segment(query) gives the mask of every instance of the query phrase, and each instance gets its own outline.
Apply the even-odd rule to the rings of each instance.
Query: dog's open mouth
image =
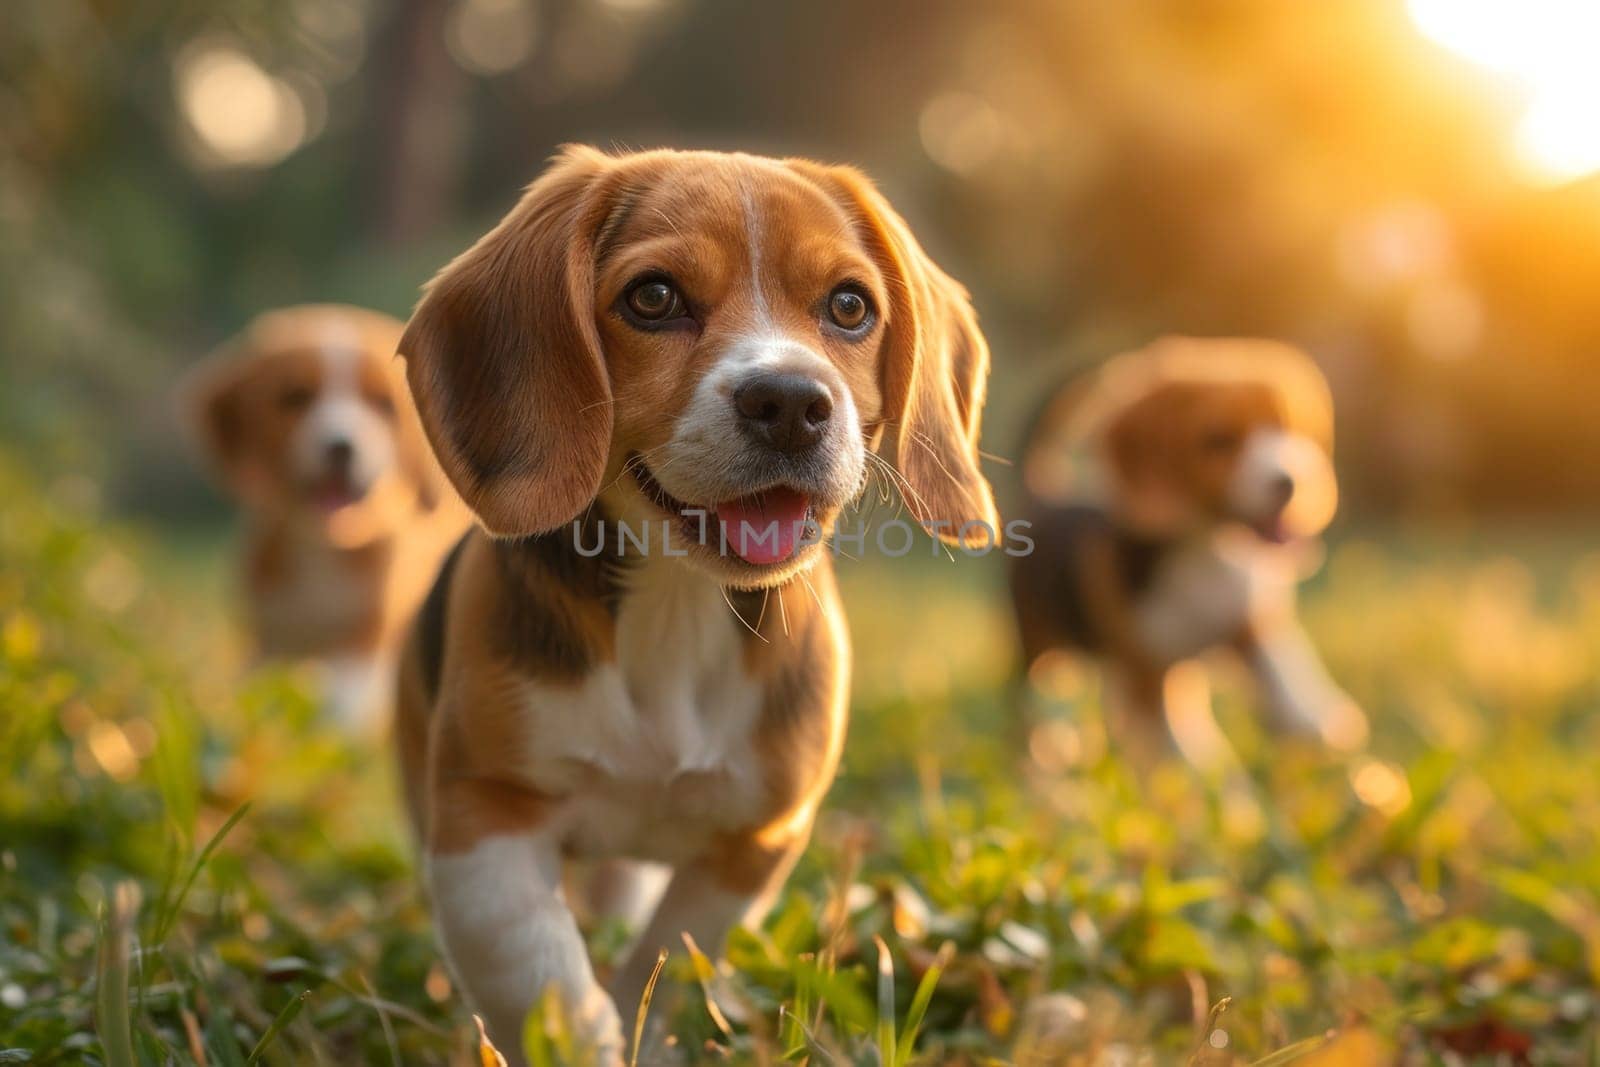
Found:
[[[308,495],[317,508],[324,513],[336,512],[361,501],[366,496],[366,487],[357,484],[347,476],[336,474],[328,474],[316,480],[309,488]]]
[[[714,504],[686,504],[665,491],[636,453],[627,463],[635,481],[648,500],[662,510],[677,516],[689,540],[726,555],[731,554],[753,566],[770,566],[793,558],[815,535],[815,520],[811,497],[796,488],[781,485]]]
[[[1286,511],[1280,511],[1249,523],[1250,528],[1263,540],[1271,544],[1287,544],[1297,539],[1297,535]]]

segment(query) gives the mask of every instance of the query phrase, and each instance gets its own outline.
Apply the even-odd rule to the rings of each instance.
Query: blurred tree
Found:
[[[461,156],[462,100],[465,74],[449,55],[445,46],[446,0],[403,0],[394,4],[375,37],[374,55],[367,80],[373,102],[370,123],[372,142],[362,183],[372,191],[377,237],[386,243],[403,243],[421,239],[446,223],[453,203]]]
[[[1528,184],[1515,167],[1495,86],[1417,37],[1398,0],[1286,5],[1277,0],[1030,0],[759,4],[720,0],[235,0],[150,7],[125,0],[56,0],[18,6],[0,40],[0,364],[6,438],[52,444],[65,463],[110,462],[128,499],[167,509],[200,499],[177,454],[165,395],[178,371],[264,306],[301,300],[353,300],[404,315],[421,281],[502,213],[560,142],[741,148],[857,162],[877,178],[940,260],[973,288],[998,355],[988,447],[1008,455],[1021,414],[1042,383],[1161,332],[1266,333],[1309,345],[1329,370],[1342,403],[1342,461],[1354,506],[1385,511],[1421,507],[1573,508],[1600,498],[1600,468],[1567,460],[1600,444],[1586,401],[1600,378],[1592,295],[1600,278],[1600,191],[1593,182],[1553,190]]]

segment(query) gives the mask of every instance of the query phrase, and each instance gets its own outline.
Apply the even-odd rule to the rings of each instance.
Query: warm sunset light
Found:
[[[1515,146],[1519,157],[1539,179],[1567,180],[1600,170],[1600,124],[1594,109],[1600,98],[1600,67],[1593,62],[1594,47],[1600,39],[1600,6],[1589,0],[1531,0],[1515,4],[1497,0],[1408,0],[1410,15],[1420,30],[1435,42],[1499,74],[1509,82],[1521,105]]]
[[[1600,312],[1600,0],[809,0],[794,4],[709,0],[0,0],[0,1063],[723,1066],[736,1063],[1243,1067],[1600,1066]]]

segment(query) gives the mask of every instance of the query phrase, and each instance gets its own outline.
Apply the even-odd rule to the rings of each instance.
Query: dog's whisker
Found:
[[[819,595],[814,588],[803,571],[796,574],[810,594],[824,618],[829,618],[829,614]]]
[[[596,500],[602,494],[613,488],[635,469],[636,462],[643,462],[640,456],[630,455],[622,465],[617,476],[603,487],[596,495]],[[591,501],[591,509],[595,502]]]
[[[656,454],[670,446],[671,441],[654,448],[632,454],[624,462],[615,478],[599,491],[603,493],[613,488],[625,478],[628,474],[646,467],[646,460]],[[658,472],[667,469],[677,457],[671,457],[667,462],[657,469]]]
[[[718,586],[719,592],[732,613],[749,632],[765,643],[771,643],[759,631],[759,620],[755,627],[745,620],[742,614],[734,605],[725,587]]]
[[[925,502],[921,496],[905,477],[891,465],[880,457],[869,453],[875,465],[875,469],[888,479],[889,483],[896,489],[903,500],[910,499],[918,508],[922,508]]]
[[[883,492],[884,502],[888,504],[890,495],[899,498],[893,518],[899,519],[909,500],[915,508],[926,513],[928,510],[920,494],[910,485],[909,481],[882,458],[874,455],[872,459],[876,465],[873,469],[877,470],[896,491],[891,495],[887,486]]]
[[[926,435],[913,429],[911,433],[912,439],[922,447],[934,460],[944,474],[953,482],[960,483],[960,479],[948,469],[943,460]]]

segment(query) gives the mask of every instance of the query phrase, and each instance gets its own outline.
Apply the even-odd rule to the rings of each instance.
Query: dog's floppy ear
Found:
[[[905,502],[915,518],[934,534],[950,543],[993,544],[999,540],[998,517],[991,488],[979,469],[977,447],[989,365],[989,351],[966,290],[937,267],[917,243],[906,223],[864,176],[848,167],[813,169],[847,194],[854,215],[878,258],[889,289],[883,375],[884,413],[888,437],[884,447],[903,480]]]
[[[262,469],[251,435],[251,412],[247,410],[249,385],[260,366],[260,358],[244,340],[233,340],[187,372],[175,390],[182,424],[223,485],[248,504],[264,494],[269,474]]]
[[[398,467],[417,493],[417,502],[422,510],[431,512],[447,501],[455,499],[455,492],[441,468],[426,435],[408,385],[405,361],[394,359],[385,369],[391,388],[394,407],[394,430]]]
[[[612,433],[611,391],[595,321],[593,235],[603,216],[599,185],[610,161],[591,149],[567,148],[529,188],[506,219],[433,278],[407,326],[399,348],[424,429],[446,475],[489,532],[503,537],[533,534],[558,527],[580,512],[599,491]]]
[[[1120,517],[1135,529],[1157,536],[1181,530],[1193,517],[1194,503],[1186,489],[1181,471],[1177,469],[1179,420],[1190,389],[1182,383],[1171,382],[1155,385],[1105,414],[1100,430],[1101,454],[1116,485],[1115,507]]]
[[[1311,357],[1300,349],[1277,342],[1255,342],[1261,349],[1262,373],[1281,394],[1287,427],[1313,440],[1331,457],[1334,446],[1334,407],[1331,391],[1326,378]]]

